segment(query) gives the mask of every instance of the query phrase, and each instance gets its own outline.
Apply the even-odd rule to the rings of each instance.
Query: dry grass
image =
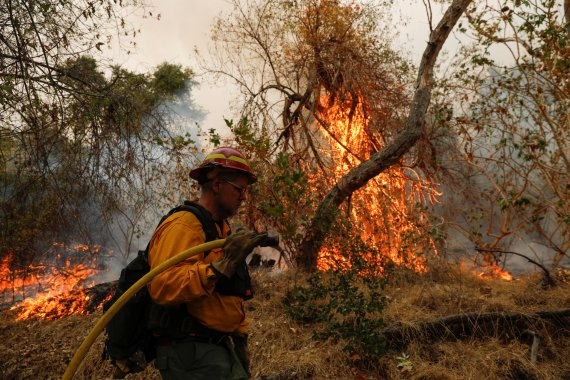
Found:
[[[570,308],[570,282],[567,273],[561,272],[557,277],[559,286],[551,289],[544,289],[540,287],[541,278],[537,275],[531,275],[510,281],[494,280],[482,280],[461,266],[439,262],[432,263],[430,272],[420,276],[408,273],[394,273],[386,290],[392,302],[383,312],[387,321],[398,321],[405,323],[422,320],[428,320],[443,316],[471,312],[489,312],[504,311],[525,313]],[[570,325],[561,331],[544,329],[538,332],[543,336],[537,364],[530,364],[530,343],[496,337],[474,338],[462,341],[417,342],[408,346],[406,352],[412,365],[412,371],[401,371],[395,366],[397,354],[387,356],[381,359],[386,378],[395,379],[405,378],[416,379],[570,379]]]
[[[246,304],[251,322],[250,348],[252,359],[252,372],[257,377],[268,376],[272,379],[476,379],[570,379],[570,328],[554,330],[546,326],[538,332],[543,336],[537,363],[530,363],[529,342],[501,337],[482,337],[451,341],[414,342],[401,351],[370,361],[342,351],[342,342],[319,342],[312,338],[313,326],[299,324],[287,318],[284,311],[283,300],[288,291],[304,279],[292,270],[284,274],[254,273],[257,296]],[[570,281],[559,274],[559,287],[544,290],[540,286],[540,277],[531,275],[511,282],[481,280],[460,266],[436,262],[429,273],[421,275],[404,271],[396,271],[391,275],[386,292],[390,302],[384,312],[386,322],[400,321],[404,324],[467,312],[513,311],[527,313],[545,310],[556,310],[570,307]],[[0,313],[0,379],[60,379],[76,349],[100,316],[102,312],[86,317],[75,316],[55,321],[32,320],[16,322],[14,312],[6,311]],[[76,375],[76,379],[101,379],[112,378],[112,367],[101,359],[103,339],[99,337]],[[128,379],[160,379],[158,372],[149,366],[145,372]],[[407,368],[398,367],[404,354],[407,358]]]
[[[354,378],[354,369],[350,367],[350,357],[342,351],[341,346],[337,343],[330,342],[326,343],[315,341],[312,337],[310,326],[302,326],[289,319],[285,314],[283,304],[283,299],[296,283],[302,282],[294,271],[278,275],[265,274],[261,271],[253,276],[257,296],[247,304],[251,323],[250,345],[252,357],[252,374],[256,377],[264,375],[272,375],[279,379],[347,379]]]

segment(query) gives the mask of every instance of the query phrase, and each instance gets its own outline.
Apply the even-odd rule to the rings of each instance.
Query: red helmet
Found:
[[[218,168],[238,171],[249,176],[250,183],[253,183],[257,181],[256,177],[244,156],[241,152],[236,149],[229,147],[218,147],[209,154],[206,157],[200,165],[190,171],[190,177],[200,183],[203,183],[207,181],[207,174],[214,169]]]

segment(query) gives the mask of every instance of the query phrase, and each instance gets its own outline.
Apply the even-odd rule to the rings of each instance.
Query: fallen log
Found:
[[[502,312],[495,312],[483,313],[475,312],[451,315],[427,321],[422,321],[404,325],[399,322],[392,323],[383,331],[383,335],[390,347],[396,349],[401,349],[412,341],[433,342],[437,340],[448,339],[459,340],[474,337],[490,336],[508,340],[517,339],[525,339],[530,331],[546,330],[555,328],[563,333],[570,334],[570,308],[553,311],[541,311],[534,313]]]

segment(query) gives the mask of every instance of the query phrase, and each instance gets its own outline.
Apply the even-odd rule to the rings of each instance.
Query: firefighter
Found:
[[[194,205],[202,210],[215,222],[218,238],[227,238],[223,248],[192,257],[180,264],[167,270],[152,280],[148,287],[150,295],[155,303],[162,306],[162,313],[151,312],[151,325],[157,326],[157,354],[155,364],[164,379],[249,379],[249,361],[247,353],[247,322],[243,302],[251,297],[251,283],[244,259],[260,242],[265,236],[242,229],[231,234],[227,219],[235,214],[246,197],[248,186],[256,181],[256,177],[242,153],[230,147],[220,147],[211,152],[198,167],[191,170],[190,177],[199,183],[201,190],[200,198]],[[170,216],[156,229],[149,246],[149,265],[153,268],[182,251],[205,242],[206,234],[204,226],[193,212],[177,212]],[[171,310],[182,310],[183,316],[178,315]]]

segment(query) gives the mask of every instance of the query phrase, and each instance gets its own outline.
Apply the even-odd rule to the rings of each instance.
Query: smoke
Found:
[[[523,77],[518,71],[503,74],[492,70],[482,85],[481,100],[465,105],[469,111],[463,115],[466,119],[473,118],[473,125],[462,125],[465,140],[459,142],[459,137],[449,137],[446,147],[456,147],[448,150],[442,149],[446,169],[453,177],[443,188],[442,204],[436,212],[448,223],[448,251],[472,257],[476,254],[476,245],[490,246],[498,250],[516,252],[544,265],[550,267],[556,254],[555,245],[562,246],[566,238],[558,216],[553,212],[556,196],[538,171],[533,168],[533,162],[523,147],[529,144],[528,136],[535,136],[537,130],[542,130],[535,123],[541,122],[530,117],[535,111],[533,104],[524,104],[519,107],[508,106],[502,114],[497,114],[514,95],[499,87],[492,94],[489,89],[506,78]],[[507,270],[519,274],[535,270],[536,266],[524,258],[514,254],[498,254],[504,262]],[[547,141],[553,141],[550,131],[545,130],[546,151],[556,152],[557,147]],[[564,268],[569,266],[570,261],[567,254],[559,264]],[[535,83],[536,86],[547,86],[543,83]]]
[[[169,101],[161,104],[155,111],[166,126],[166,135],[158,136],[157,143],[143,147],[146,151],[145,156],[149,161],[140,173],[133,173],[133,177],[124,183],[127,189],[120,189],[126,195],[119,198],[120,203],[111,210],[101,210],[102,204],[94,202],[90,205],[92,218],[87,230],[91,231],[92,238],[113,253],[105,258],[106,270],[100,273],[97,279],[98,283],[117,280],[120,274],[121,269],[141,251],[145,249],[160,218],[172,208],[195,195],[195,190],[189,182],[188,169],[196,164],[196,159],[205,144],[200,126],[207,113],[194,102],[192,92],[198,84],[193,81],[188,81],[186,88]],[[158,119],[154,118],[145,122],[154,123]]]

